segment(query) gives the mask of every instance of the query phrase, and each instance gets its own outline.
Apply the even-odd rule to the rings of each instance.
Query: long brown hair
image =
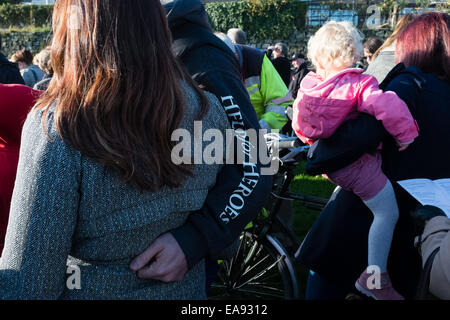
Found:
[[[373,60],[378,56],[380,52],[389,47],[396,41],[399,34],[405,27],[415,19],[416,15],[412,14],[406,14],[399,19],[393,32],[386,40],[378,49],[373,55],[372,60]]]
[[[174,145],[171,141],[172,132],[179,127],[183,114],[184,94],[179,80],[183,80],[193,87],[199,97],[202,106],[199,119],[205,114],[208,107],[206,98],[171,53],[171,37],[164,11],[159,0],[57,0],[53,11],[53,30],[54,36],[51,49],[51,56],[54,74],[48,89],[35,108],[42,109],[56,101],[55,122],[59,133],[64,141],[85,155],[107,166],[118,170],[121,178],[142,190],[157,191],[165,186],[179,187],[192,172],[192,167],[175,165],[171,160],[171,151]]]

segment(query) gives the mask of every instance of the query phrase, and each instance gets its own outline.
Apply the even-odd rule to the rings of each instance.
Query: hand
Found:
[[[137,277],[144,279],[150,279],[157,280],[168,283],[183,280],[188,270],[187,260],[180,246],[172,234],[166,233],[158,238],[142,253],[131,262],[130,267],[132,271],[137,272]]]

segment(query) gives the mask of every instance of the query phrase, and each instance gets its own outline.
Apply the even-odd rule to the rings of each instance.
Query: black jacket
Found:
[[[296,99],[297,97],[298,91],[300,88],[301,81],[302,81],[304,77],[308,74],[309,70],[308,70],[306,62],[305,62],[297,68],[292,71],[291,76],[291,81],[288,88],[293,98]]]
[[[438,80],[433,74],[423,74],[418,68],[412,67],[406,69],[400,64],[391,72],[380,86],[384,89],[396,92],[407,104],[420,129],[420,135],[410,147],[402,152],[397,152],[398,147],[390,136],[384,141],[382,153],[383,157],[383,171],[393,183],[399,205],[400,215],[391,248],[388,268],[395,288],[407,298],[413,299],[421,270],[421,259],[413,244],[415,234],[410,214],[419,204],[394,181],[416,178],[425,178],[434,179],[450,177],[450,151],[447,147],[450,134],[450,82]],[[334,195],[313,226],[306,238],[297,256],[301,263],[330,280],[349,290],[353,288],[354,283],[367,264],[367,243],[368,233],[372,220],[372,214],[359,198],[350,192],[341,190]],[[365,141],[372,145],[374,151],[380,141],[372,141],[384,135],[378,122],[374,118],[371,126],[366,121],[363,127],[369,131],[359,130],[355,123],[348,127],[344,125],[340,127],[340,134],[345,134],[349,138],[342,143],[360,145]],[[325,145],[323,149],[318,148],[317,152],[328,152]],[[370,130],[377,131],[373,134]]]
[[[0,83],[3,84],[25,84],[24,81],[16,64],[12,63],[1,53],[0,54]]]
[[[278,57],[278,58],[271,60],[271,61],[275,68],[277,70],[283,81],[286,85],[288,88],[291,80],[291,63],[289,59],[285,57]]]
[[[244,85],[237,60],[226,44],[214,35],[208,21],[207,15],[203,5],[200,0],[178,0],[165,5],[170,28],[172,32],[174,53],[179,57],[195,81],[206,90],[215,94],[225,107],[233,128],[246,130],[251,128],[259,129],[259,122]],[[186,256],[190,268],[205,257],[214,258],[237,238],[243,229],[260,211],[270,194],[272,183],[272,177],[259,174],[262,167],[258,162],[255,168],[244,164],[225,165],[217,177],[217,184],[209,193],[204,206],[201,210],[192,213],[184,225],[172,232]],[[230,197],[238,190],[241,183],[248,185],[244,178],[254,170],[258,172],[257,183],[252,189],[251,194],[245,197],[245,204],[236,217],[229,216]],[[232,121],[231,113],[236,117],[236,111],[242,118],[242,122]],[[234,104],[230,110],[230,104]]]

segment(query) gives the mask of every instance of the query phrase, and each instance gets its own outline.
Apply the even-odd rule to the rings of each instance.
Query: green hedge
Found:
[[[0,6],[0,28],[20,27],[18,28],[30,26],[39,27],[45,27],[51,25],[51,18],[53,9],[53,5],[18,5],[4,4]]]
[[[307,5],[306,3],[295,0],[246,0],[237,2],[216,2],[206,4],[206,8],[210,17],[211,25],[218,31],[226,32],[229,28],[238,27],[246,31],[250,39],[256,40],[271,39],[287,39],[294,32],[298,30],[303,30],[305,26]],[[52,5],[20,5],[4,4],[0,6],[0,28],[20,28],[32,26],[35,27],[47,27],[51,25]]]
[[[296,0],[247,0],[238,2],[216,2],[206,4],[206,9],[209,15],[211,23],[215,30],[225,32],[230,28],[237,27],[243,29],[247,34],[249,38],[256,41],[266,39],[288,39],[295,31],[304,30],[306,23],[306,18],[307,4]]]

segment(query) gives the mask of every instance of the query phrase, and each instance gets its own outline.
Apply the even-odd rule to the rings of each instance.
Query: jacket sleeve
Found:
[[[299,112],[300,108],[300,104],[301,100],[300,97],[297,97],[293,105],[293,112],[292,127],[297,136],[302,142],[306,144],[310,144],[310,145],[314,143],[314,140],[309,138],[305,136],[300,127],[300,116]]]
[[[399,144],[401,143],[405,144],[410,143],[418,136],[418,127],[416,122],[413,118],[405,102],[399,98],[395,92],[391,91],[383,92],[378,86],[377,80],[373,77],[369,76],[363,83],[360,89],[360,93],[358,99],[358,111],[367,113],[372,115],[378,120],[382,121],[384,127],[395,139]]]
[[[24,85],[25,83],[18,68],[12,65],[8,64],[3,64],[5,65],[0,66],[0,83],[7,84],[22,84]]]
[[[299,91],[301,82],[306,75],[309,71],[306,67],[307,66],[302,65],[301,68],[296,74],[293,78],[290,84],[288,89],[292,96],[294,100],[297,98],[298,92]]]
[[[191,214],[183,226],[171,231],[184,252],[186,256],[189,268],[191,268],[202,259],[206,257],[215,258],[237,238],[248,223],[256,217],[269,197],[272,185],[272,176],[262,174],[263,165],[259,161],[253,164],[248,163],[238,164],[226,164],[219,173],[216,185],[209,193],[202,209]],[[208,50],[201,48],[184,57],[183,61],[189,72],[201,87],[215,94],[225,109],[232,128],[244,132],[250,129],[259,129],[258,121],[247,92],[240,78],[240,71],[232,56],[224,56],[223,52],[213,47]],[[235,196],[241,196],[243,201],[237,209],[232,202]],[[211,60],[210,55],[216,56],[215,65],[204,63]],[[265,144],[261,148],[267,148]]]
[[[66,284],[66,262],[71,249],[72,239],[76,225],[79,201],[79,191],[81,163],[81,155],[66,145],[59,137],[55,129],[50,130],[49,134],[50,142],[42,129],[40,112],[32,112],[25,123],[15,188],[12,199],[10,215],[4,251],[0,263],[0,299],[58,299],[63,292]],[[53,120],[49,117],[46,122],[50,129]]]
[[[410,67],[407,69],[409,72],[402,73],[397,76],[390,81],[386,86],[385,91],[392,91],[396,93],[398,97],[404,101],[407,105],[413,117],[415,116],[417,107],[419,103],[421,91],[425,81],[420,70],[415,67]],[[382,83],[380,86],[384,85]]]
[[[382,141],[389,137],[383,125],[372,116],[367,114],[362,114],[356,119],[348,120],[341,125],[331,138],[318,140],[315,144],[314,150],[308,158],[306,169],[311,174],[315,175],[338,170],[352,163],[366,153],[374,152]],[[396,93],[406,103],[414,116],[423,83],[419,73],[404,72],[405,69],[398,66],[387,76],[385,82],[379,85],[385,89]]]
[[[264,56],[261,74],[261,88],[260,88],[265,107],[265,113],[259,118],[264,122],[272,129],[282,129],[287,122],[287,119],[285,113],[287,107],[293,104],[293,99],[291,94],[277,71],[267,56]]]

